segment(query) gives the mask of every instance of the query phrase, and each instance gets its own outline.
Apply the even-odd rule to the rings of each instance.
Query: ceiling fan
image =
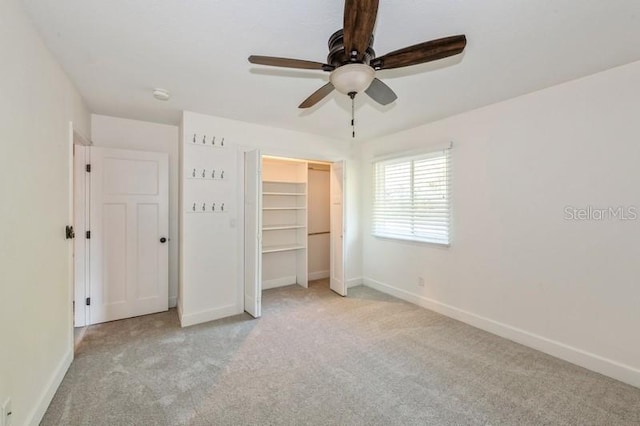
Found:
[[[251,55],[248,59],[250,63],[262,65],[300,69],[319,70],[330,72],[330,82],[324,85],[301,103],[298,108],[308,108],[315,105],[334,90],[347,95],[353,100],[357,94],[363,91],[379,104],[386,105],[396,100],[398,96],[388,86],[376,77],[376,71],[410,66],[437,60],[461,53],[466,45],[466,35],[458,35],[432,40],[394,51],[376,58],[372,45],[379,0],[345,0],[343,28],[332,35],[328,40],[329,52],[326,63],[277,57]]]

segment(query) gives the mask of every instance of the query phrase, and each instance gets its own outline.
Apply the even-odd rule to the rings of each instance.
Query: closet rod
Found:
[[[308,237],[309,236],[317,235],[330,234],[330,231],[325,231],[323,232],[318,232],[312,233],[308,233]]]

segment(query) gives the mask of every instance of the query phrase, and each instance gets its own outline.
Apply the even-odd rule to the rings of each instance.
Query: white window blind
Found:
[[[444,244],[449,244],[450,214],[450,148],[422,155],[395,159],[374,163],[373,235],[383,237]]]

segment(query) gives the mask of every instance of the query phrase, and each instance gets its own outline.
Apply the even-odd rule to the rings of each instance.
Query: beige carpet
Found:
[[[640,390],[364,287],[351,288],[346,299],[331,293],[325,281],[313,283],[309,290],[294,286],[265,291],[263,298],[263,318],[254,320],[242,315],[181,330],[175,311],[89,327],[73,363],[44,418],[42,425],[277,425],[527,425],[640,425]]]

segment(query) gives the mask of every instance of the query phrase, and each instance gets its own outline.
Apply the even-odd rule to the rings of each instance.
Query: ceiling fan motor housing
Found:
[[[350,52],[345,52],[343,33],[343,29],[340,29],[330,36],[328,41],[329,53],[327,57],[327,63],[337,67],[339,67],[347,63],[360,62],[352,58]],[[371,60],[375,57],[375,52],[372,47],[374,40],[374,36],[372,35],[367,49],[362,62],[369,65]]]

